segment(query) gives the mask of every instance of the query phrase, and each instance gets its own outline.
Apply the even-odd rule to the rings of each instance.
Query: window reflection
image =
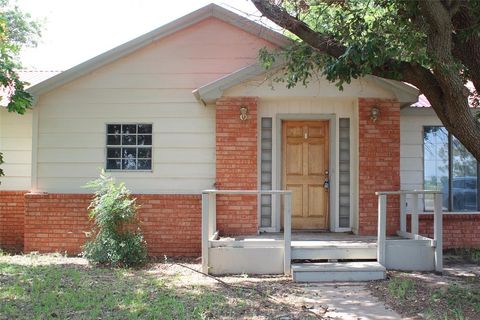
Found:
[[[424,127],[424,189],[437,190],[442,191],[443,197],[443,210],[448,211],[476,211],[478,208],[478,190],[477,186],[478,172],[478,168],[477,161],[455,137],[449,134],[445,128],[436,126]],[[429,211],[433,210],[433,196],[425,196],[425,210]]]

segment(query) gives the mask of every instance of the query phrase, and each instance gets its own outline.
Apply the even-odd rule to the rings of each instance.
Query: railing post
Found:
[[[284,271],[285,275],[290,275],[291,271],[291,196],[291,192],[284,193]]]
[[[201,224],[202,228],[201,239],[202,261],[202,272],[208,275],[209,256],[208,258],[209,242],[209,193],[202,193],[202,219]]]
[[[386,256],[385,258],[386,240],[386,217],[387,199],[387,195],[381,193],[378,197],[378,229],[377,252],[377,260],[381,265],[385,266]]]
[[[414,193],[413,196],[413,206],[411,216],[411,233],[414,234],[418,234],[419,230],[418,210],[418,199],[419,201],[418,193]]]
[[[404,232],[408,231],[406,229],[406,195],[405,193],[401,193],[400,196],[400,231]]]
[[[208,194],[208,202],[209,206],[208,209],[209,213],[208,236],[209,238],[217,231],[216,226],[216,193],[213,192]]]
[[[443,245],[442,236],[443,238],[442,231],[443,224],[442,209],[442,193],[435,193],[434,196],[434,238],[436,247],[435,248],[435,269],[438,273],[443,271]]]

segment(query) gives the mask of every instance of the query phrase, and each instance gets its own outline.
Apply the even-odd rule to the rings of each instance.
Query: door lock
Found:
[[[329,171],[328,169],[324,171],[325,178],[323,186],[326,192],[327,191],[328,191],[330,186],[329,185],[330,181],[329,183]]]

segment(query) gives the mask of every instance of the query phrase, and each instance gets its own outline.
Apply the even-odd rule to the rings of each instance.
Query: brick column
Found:
[[[358,231],[360,235],[376,235],[377,230],[378,202],[375,192],[400,190],[400,107],[398,102],[390,100],[359,98],[359,227]],[[399,197],[388,196],[387,205],[387,234],[394,234],[399,227]],[[374,105],[380,110],[378,119],[374,123],[370,118],[371,109]]]
[[[222,98],[217,100],[216,108],[216,189],[257,190],[257,99],[252,97],[241,97],[237,98]],[[257,233],[257,196],[234,195],[234,196],[221,195],[217,197],[217,227],[224,235],[253,234]],[[248,119],[243,122],[240,118],[240,109],[243,105],[248,108]]]

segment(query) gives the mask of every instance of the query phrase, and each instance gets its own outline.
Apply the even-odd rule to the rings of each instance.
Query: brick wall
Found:
[[[239,98],[222,98],[217,100],[216,107],[216,185],[217,189],[232,189],[257,190],[257,105],[256,98],[247,97]],[[257,197],[242,195],[217,195],[217,227],[224,235],[253,234],[257,233]],[[244,121],[240,120],[240,106],[246,106],[248,110],[248,119]]]
[[[140,206],[139,215],[141,221],[141,225],[148,247],[149,255],[162,257],[163,255],[172,256],[200,256],[201,252],[201,195],[136,195]]]
[[[88,219],[87,208],[91,200],[92,195],[80,194],[26,194],[25,199],[25,252],[35,251],[44,252],[67,252],[71,254],[78,254],[86,239],[85,232],[91,231],[91,224]],[[133,195],[138,199],[137,203],[141,206],[139,213],[142,228],[148,248],[149,256],[200,256],[201,210],[201,197],[197,195]]]
[[[87,214],[87,208],[91,200],[92,196],[87,194],[25,194],[25,225],[24,248],[25,252],[37,251],[42,252],[67,252],[70,254],[76,254],[81,251],[81,247],[86,239],[85,233],[92,229]]]
[[[12,252],[20,252],[23,250],[24,236],[24,194],[28,191],[0,191],[0,249]]]
[[[378,202],[375,192],[379,191],[400,190],[400,107],[398,102],[388,100],[359,98],[359,227],[358,234],[363,235],[375,235],[377,231]],[[399,197],[388,196],[387,205],[387,234],[394,234],[399,227]],[[370,113],[373,106],[378,107],[380,112],[377,121],[373,122],[370,118]]]
[[[443,249],[458,248],[469,248],[471,247],[480,248],[480,214],[453,214],[443,213]],[[419,217],[419,231],[421,235],[433,238],[433,214],[421,214]],[[410,214],[407,217],[407,230],[410,226]]]

